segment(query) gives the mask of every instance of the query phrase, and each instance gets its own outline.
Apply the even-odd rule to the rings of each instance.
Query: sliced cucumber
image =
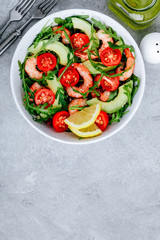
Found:
[[[100,74],[100,71],[99,71],[94,68],[89,60],[88,60],[84,62],[83,61],[83,65],[89,70],[91,74]],[[105,72],[107,72],[112,70],[116,68],[118,66],[113,66],[107,67],[103,66],[105,67],[99,67]],[[101,63],[99,62],[93,62],[96,63]]]
[[[117,96],[113,101],[107,102],[103,102],[99,100],[96,98],[90,99],[92,100],[87,101],[87,104],[90,106],[96,104],[100,104],[101,106],[101,110],[102,110],[110,114],[116,112],[122,108],[128,101],[128,97],[126,96],[125,91],[123,87],[124,87],[124,85],[128,85],[131,86],[127,89],[129,89],[131,93],[133,89],[133,82],[131,79],[130,81],[121,86],[120,88],[119,86],[119,91]]]
[[[47,83],[49,88],[54,92],[55,95],[56,93],[58,88],[62,88],[63,90],[63,88],[62,84],[58,81],[57,82],[57,77],[55,76],[56,77],[52,80],[46,80]],[[61,108],[62,107],[61,104],[58,103],[59,99],[59,95],[57,99],[55,99],[54,105],[53,103],[53,108]]]
[[[68,60],[67,58],[69,51],[68,47],[66,47],[63,43],[59,42],[54,42],[46,46],[46,50],[49,50],[55,52],[59,57],[61,66],[62,65],[67,65]],[[34,48],[34,45],[33,45],[28,48],[28,52],[30,52],[34,54],[36,54],[42,49],[43,43],[45,43],[48,41],[46,40],[44,41],[40,41],[38,45]]]
[[[85,33],[90,39],[92,36],[92,31],[91,29],[92,25],[87,21],[86,20],[75,17],[72,18],[73,27],[76,29],[78,29],[84,32],[85,32]],[[96,40],[97,47],[99,44],[99,40],[94,33],[94,37]],[[92,44],[92,42],[89,47],[90,49]]]

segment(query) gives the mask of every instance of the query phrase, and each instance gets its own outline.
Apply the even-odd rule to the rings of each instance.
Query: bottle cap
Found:
[[[143,57],[145,61],[152,64],[156,64],[160,63],[160,33],[156,32],[155,32],[147,35],[143,38],[140,44],[140,49]]]

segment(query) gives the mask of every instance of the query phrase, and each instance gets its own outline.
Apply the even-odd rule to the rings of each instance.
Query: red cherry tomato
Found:
[[[68,87],[72,86],[72,87],[76,85],[78,83],[79,79],[79,74],[75,68],[71,66],[64,72],[64,73],[61,78],[60,81],[63,86]],[[63,71],[64,71],[65,67],[64,67],[60,69],[58,75],[59,77]]]
[[[119,77],[113,77],[103,76],[99,84],[97,85],[99,86],[101,85],[104,90],[110,91],[114,91],[118,88],[119,84]],[[99,81],[99,80],[101,76],[101,74],[97,74],[94,80],[95,81]],[[115,74],[113,73],[111,74],[109,75],[111,75]]]
[[[37,57],[37,63],[39,70],[44,71],[42,72],[46,72],[54,69],[57,63],[57,59],[56,58],[53,54],[49,53],[45,53],[40,55]]]
[[[100,58],[102,62],[105,66],[114,66],[119,64],[121,60],[122,56],[122,55],[119,49],[113,49],[109,47],[105,48],[102,52],[101,51]]]
[[[100,111],[100,112],[95,122],[98,127],[101,131],[104,131],[106,128],[109,122],[109,117],[107,113],[103,111]]]
[[[54,129],[58,132],[63,132],[67,130],[68,129],[68,125],[66,124],[65,124],[64,120],[69,117],[69,113],[66,111],[60,111],[62,112],[58,112],[53,116],[53,120],[52,121]]]
[[[45,88],[38,90],[35,94],[35,101],[36,105],[47,103],[48,103],[48,107],[49,106],[54,103],[55,99],[55,95],[51,90]]]
[[[113,77],[103,76],[102,81],[101,79],[101,84],[102,88],[108,91],[114,91],[118,88],[119,84],[119,77]],[[109,75],[114,75],[114,73],[113,73]]]
[[[89,43],[89,38],[86,34],[80,33],[76,33],[71,36],[71,41],[73,48],[77,50],[78,51],[85,51],[88,47],[89,46],[85,47],[84,46]]]

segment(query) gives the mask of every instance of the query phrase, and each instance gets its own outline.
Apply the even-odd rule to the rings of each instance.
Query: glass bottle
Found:
[[[108,5],[111,10],[119,17],[125,22],[132,28],[135,30],[140,30],[149,26],[155,19],[160,13],[160,0],[108,0]]]

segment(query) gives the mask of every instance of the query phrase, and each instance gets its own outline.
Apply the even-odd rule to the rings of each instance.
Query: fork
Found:
[[[0,31],[0,38],[1,36],[6,29],[10,24],[10,23],[14,21],[18,21],[21,20],[30,9],[34,3],[36,1],[34,0],[20,0],[16,6],[10,11],[10,17],[6,24],[3,27]]]
[[[5,40],[0,45],[0,55],[2,55],[2,54],[16,39],[21,35],[23,31],[28,25],[32,20],[37,19],[41,19],[47,15],[56,4],[59,0],[43,0],[38,6],[33,9],[33,13],[31,17],[30,17],[26,23],[25,23],[18,29],[14,32]]]

